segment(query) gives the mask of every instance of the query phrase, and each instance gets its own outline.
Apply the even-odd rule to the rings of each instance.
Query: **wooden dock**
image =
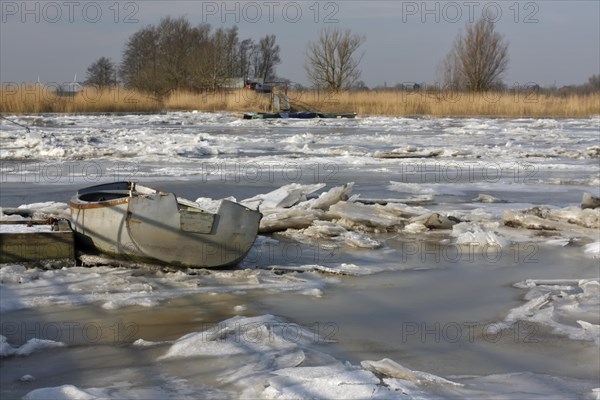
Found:
[[[3,230],[0,233],[0,263],[12,263],[27,262],[60,259],[70,259],[74,260],[75,256],[74,234],[67,221],[0,221],[0,225],[5,225],[13,227],[7,232]]]

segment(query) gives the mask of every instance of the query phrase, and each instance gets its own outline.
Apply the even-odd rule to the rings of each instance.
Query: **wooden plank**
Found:
[[[73,259],[75,253],[73,231],[59,231],[57,232],[36,232],[14,233],[0,233],[0,263],[24,262],[51,259],[61,259],[68,258]]]

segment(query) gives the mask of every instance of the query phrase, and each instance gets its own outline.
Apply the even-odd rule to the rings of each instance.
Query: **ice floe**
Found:
[[[588,254],[596,258],[600,258],[600,242],[594,242],[588,244],[584,246],[584,253]]]
[[[515,284],[515,287],[529,290],[524,297],[526,303],[511,310],[503,322],[502,327],[508,326],[518,321],[525,321],[539,324],[550,328],[554,334],[563,335],[575,340],[593,341],[596,345],[600,345],[600,281],[591,279],[573,280],[535,280],[531,279]]]
[[[76,267],[47,270],[8,264],[0,267],[0,311],[4,312],[14,310],[54,305],[73,305],[98,304],[107,310],[130,306],[154,307],[164,300],[195,294],[208,293],[229,293],[242,290],[302,291],[322,288],[327,283],[308,273],[298,277],[294,274],[276,275],[273,271],[264,269],[250,269],[215,271],[201,270],[178,271],[144,270],[103,266],[91,267]]]
[[[297,204],[302,201],[306,201],[307,200],[306,196],[319,190],[326,186],[323,184],[303,185],[295,183],[291,183],[266,194],[261,194],[248,199],[242,200],[241,203],[250,208],[257,209],[262,211],[267,209],[282,208],[288,208]]]
[[[35,219],[41,220],[50,217],[70,218],[70,214],[68,206],[66,203],[49,201],[51,202],[44,202],[20,205],[18,208],[0,208],[0,220],[12,220]]]
[[[557,209],[552,209],[548,207],[536,207],[525,210],[517,211],[508,209],[503,212],[503,221],[506,226],[514,228],[523,228],[538,231],[552,231],[565,237],[585,237],[593,240],[597,240],[600,227],[600,209],[582,209],[578,207],[568,207]]]
[[[15,347],[9,344],[6,337],[0,334],[0,357],[17,356],[26,356],[30,354],[48,349],[67,346],[62,342],[44,339],[32,338],[20,346]]]
[[[482,376],[441,376],[408,368],[399,361],[388,358],[350,363],[328,354],[329,338],[323,336],[318,326],[306,327],[277,316],[266,314],[250,317],[237,316],[206,326],[203,330],[190,332],[172,341],[151,342],[140,339],[135,341],[130,351],[143,352],[152,347],[156,358],[150,361],[153,381],[135,382],[124,380],[118,374],[105,385],[80,386],[66,380],[61,386],[35,388],[22,397],[30,400],[51,398],[68,400],[81,399],[192,399],[200,397],[210,399],[367,399],[468,399],[491,398],[503,399],[524,398],[535,400],[571,398],[594,399],[599,392],[589,381],[523,372]],[[212,384],[205,384],[191,380],[196,372],[200,373],[207,362],[215,366]],[[181,363],[185,364],[184,371],[176,366]],[[184,375],[173,375],[178,371]]]
[[[510,244],[510,241],[497,232],[499,225],[497,222],[486,223],[488,224],[469,222],[462,222],[452,226],[452,236],[456,237],[456,243],[459,244],[474,246],[493,246],[504,247]]]
[[[364,361],[360,366],[340,361],[316,349],[315,345],[324,341],[318,332],[270,315],[263,315],[255,317],[236,317],[223,321],[207,330],[188,334],[176,340],[158,360],[163,362],[183,358],[199,358],[215,356],[234,358],[227,369],[218,376],[219,381],[234,384],[241,393],[240,398],[291,399],[310,399],[314,398],[331,399],[374,399],[405,398],[405,394],[421,394],[425,398],[433,398],[430,385],[461,385],[430,374],[410,370],[388,359],[378,361]]]
[[[152,400],[156,399],[173,400],[196,400],[200,392],[203,399],[212,400],[227,400],[232,398],[231,394],[208,386],[196,386],[187,384],[184,379],[176,379],[165,377],[160,385],[150,386],[145,386],[135,385],[129,382],[119,382],[107,387],[96,387],[82,388],[71,384],[67,384],[55,387],[49,387],[32,390],[23,397],[24,400],[119,400],[125,399],[138,400]]]

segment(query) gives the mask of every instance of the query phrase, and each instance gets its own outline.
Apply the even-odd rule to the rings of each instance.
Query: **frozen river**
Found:
[[[176,398],[465,398],[600,399],[600,209],[580,209],[584,193],[600,196],[600,119],[371,118],[296,120],[243,120],[233,114],[169,113],[157,115],[44,115],[12,117],[19,123],[31,125],[31,133],[2,121],[0,207],[28,206],[42,213],[64,213],[67,199],[80,187],[120,180],[136,180],[203,204],[226,196],[261,204],[265,225],[249,255],[238,268],[214,271],[133,269],[103,266],[56,269],[3,264],[0,270],[0,394],[1,398]],[[280,187],[299,196],[294,202],[266,207],[273,195],[264,195]]]

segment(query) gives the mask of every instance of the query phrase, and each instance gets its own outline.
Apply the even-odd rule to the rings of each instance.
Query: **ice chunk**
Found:
[[[426,185],[418,183],[406,183],[402,182],[390,181],[390,185],[388,187],[389,190],[405,193],[419,194],[424,195],[432,195],[436,192],[430,187]]]
[[[382,247],[383,245],[381,242],[362,233],[358,232],[347,232],[342,235],[343,244],[344,243],[352,247],[368,249],[376,249]]]
[[[410,146],[406,148],[401,148],[395,149],[391,151],[375,151],[372,156],[375,158],[427,158],[436,157],[442,154],[443,150],[439,149],[429,150],[419,150],[413,146]]]
[[[314,271],[333,274],[348,275],[357,276],[374,274],[381,271],[381,269],[374,266],[360,266],[353,264],[343,263],[334,267],[323,266],[318,264],[306,265],[271,265],[265,268],[277,271],[300,271],[298,272]]]
[[[265,398],[280,399],[310,399],[314,398],[329,399],[385,399],[395,395],[388,389],[381,386],[378,378],[369,371],[347,364],[338,363],[328,366],[305,367],[280,369],[272,373],[277,376],[268,379],[268,385],[260,395]]]
[[[213,213],[217,213],[222,203],[222,200],[229,200],[235,202],[237,201],[234,197],[230,197],[223,199],[218,199],[218,200],[210,198],[200,197],[195,200],[195,202],[199,207],[208,212]]]
[[[295,324],[288,323],[271,315],[264,315],[256,317],[234,317],[224,321],[209,330],[187,334],[176,340],[166,353],[158,358],[161,360],[173,358],[183,358],[208,355],[230,356],[244,354],[259,354],[266,356],[268,352],[275,352],[270,356],[275,357],[285,350],[296,348],[296,343],[306,343],[314,337],[313,333]],[[294,361],[294,366],[299,363]]]
[[[362,367],[374,373],[388,377],[406,380],[409,381],[416,382],[419,380],[412,371],[404,367],[392,360],[386,358],[379,361],[372,361],[366,360],[361,362]]]
[[[557,231],[563,234],[567,234],[571,233],[584,235],[593,239],[597,240],[598,230],[600,227],[600,208],[596,209],[581,209],[577,207],[570,207],[554,210],[547,208],[539,207],[535,207],[530,209],[521,211],[505,210],[503,214],[504,225],[515,228],[524,228],[538,230],[546,230]]]
[[[484,194],[479,194],[477,198],[473,199],[473,201],[484,203],[504,203],[507,201],[502,200],[490,195]]]
[[[456,237],[456,243],[459,244],[474,246],[498,246],[503,247],[509,245],[509,242],[498,234],[493,231],[493,228],[499,225],[496,223],[483,224],[470,222],[463,222],[453,226],[452,236]]]
[[[250,208],[262,210],[278,208],[287,208],[293,206],[302,201],[306,201],[306,196],[325,187],[327,185],[322,183],[309,185],[303,185],[296,183],[292,183],[265,194],[260,194],[251,198],[240,201],[242,204]]]
[[[39,351],[50,348],[63,347],[67,345],[64,343],[51,340],[33,338],[30,339],[24,344],[17,349],[15,353],[17,355],[30,355],[31,353]]]
[[[595,242],[591,243],[588,244],[583,247],[584,251],[584,253],[588,254],[596,258],[600,258],[600,240],[599,242]]]
[[[600,208],[600,198],[598,197],[593,196],[589,193],[585,192],[582,197],[581,208],[583,209],[592,208],[590,209]]]
[[[236,313],[241,313],[247,310],[248,307],[245,305],[237,305],[233,308]]]
[[[135,340],[132,344],[135,346],[144,347],[150,347],[159,345],[163,344],[168,343],[170,342],[164,341],[155,342],[153,341],[148,341],[140,338],[140,339]]]
[[[176,340],[166,352],[157,360],[165,360],[183,358],[213,356],[221,358],[236,357],[237,362],[233,363],[226,371],[219,376],[220,380],[227,382],[234,382],[238,385],[251,386],[254,381],[264,379],[265,375],[276,369],[296,367],[305,360],[305,353],[303,349],[317,337],[314,333],[296,324],[290,323],[270,315],[263,315],[255,317],[234,317],[224,321],[204,331],[190,333]]]
[[[330,208],[330,206],[339,202],[348,200],[352,192],[353,187],[354,183],[351,182],[341,186],[335,187],[326,192],[322,193],[318,198],[308,202],[310,208],[316,209],[320,209],[326,211]]]
[[[51,340],[33,338],[28,340],[28,341],[19,347],[14,347],[9,344],[6,337],[0,334],[0,357],[7,357],[13,355],[22,356],[26,356],[38,351],[50,348],[63,347],[67,345],[64,343]]]
[[[272,209],[262,210],[263,216],[260,222],[259,233],[270,233],[279,231],[283,231],[290,228],[297,229],[307,228],[309,226],[316,220],[325,218],[325,214],[322,210],[314,209],[294,209]]]
[[[380,229],[385,231],[390,230],[401,229],[405,223],[405,219],[401,217],[402,213],[390,207],[378,205],[368,205],[346,202],[340,202],[331,206],[328,213],[331,217],[340,219],[339,223],[348,228],[361,227],[364,229]]]
[[[349,246],[359,248],[375,249],[381,247],[383,244],[377,240],[359,232],[353,232],[349,231],[340,225],[336,223],[328,221],[314,221],[314,223],[306,229],[298,231],[290,235],[301,242],[304,236],[314,239],[326,239]]]
[[[105,392],[96,389],[84,390],[72,385],[64,385],[59,387],[43,388],[37,389],[30,392],[22,399],[27,400],[44,400],[51,399],[74,400],[97,400],[103,398],[109,398]]]
[[[2,335],[0,335],[0,357],[6,357],[14,354],[16,350],[16,349],[9,344],[6,337]]]
[[[456,224],[460,222],[457,218],[450,216],[446,216],[439,213],[430,213],[426,214],[423,214],[419,216],[411,218],[408,223],[419,223],[423,225],[429,229],[451,229]]]
[[[398,379],[411,382],[419,383],[428,382],[462,387],[464,385],[425,372],[417,371],[413,371],[405,367],[390,359],[385,358],[378,361],[365,360],[360,363],[366,369],[376,374],[384,377]]]
[[[413,222],[408,224],[404,227],[403,232],[408,233],[416,234],[421,233],[428,231],[428,228],[421,222]]]
[[[44,202],[28,204],[22,205],[18,207],[19,209],[30,210],[32,211],[31,219],[45,219],[49,217],[70,218],[70,211],[68,206],[66,203],[58,202],[54,202]]]
[[[46,400],[50,399],[55,400],[85,400],[92,399],[96,400],[151,399],[180,400],[195,400],[199,398],[215,400],[224,400],[232,398],[230,394],[210,386],[196,384],[192,386],[184,379],[178,379],[162,374],[157,377],[153,376],[153,380],[158,379],[160,382],[154,386],[136,386],[130,382],[114,382],[109,387],[97,388],[81,388],[71,385],[66,385],[55,387],[39,388],[28,393],[23,399],[28,400]]]
[[[600,344],[600,304],[597,300],[600,296],[600,282],[596,280],[528,280],[515,284],[516,287],[528,288],[529,292],[525,296],[526,303],[511,310],[505,319],[503,327],[507,326],[517,321],[528,321],[545,325],[551,328],[555,334],[564,335],[574,340],[594,341],[596,344]]]
[[[312,225],[302,231],[304,235],[314,238],[330,238],[343,235],[348,231],[343,227],[335,223],[328,221],[315,221]]]

